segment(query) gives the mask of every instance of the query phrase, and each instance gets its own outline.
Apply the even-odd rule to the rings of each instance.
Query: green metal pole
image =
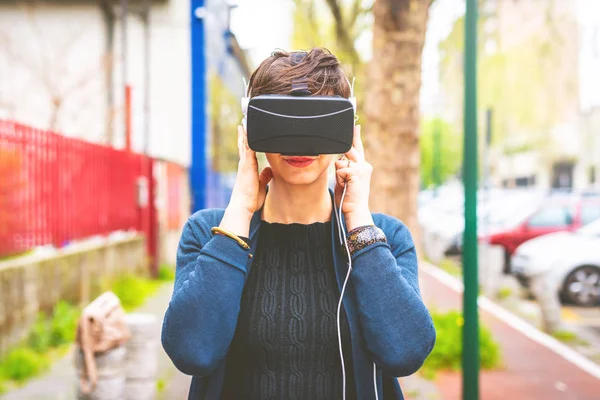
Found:
[[[463,356],[462,360],[463,374],[463,400],[477,400],[479,396],[479,357],[478,312],[477,304],[478,290],[477,220],[476,216],[478,169],[477,150],[477,66],[477,0],[466,0],[465,30],[465,60],[464,69],[465,79],[464,144],[463,175],[465,201],[465,221],[463,255],[463,266],[464,284],[463,307],[464,318],[463,333]]]

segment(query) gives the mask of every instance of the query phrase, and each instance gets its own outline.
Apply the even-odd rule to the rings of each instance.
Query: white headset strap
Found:
[[[355,115],[356,115],[356,111],[357,107],[356,98],[354,95],[354,91],[355,77],[353,77],[352,82],[347,78],[346,78],[350,88],[350,95],[349,99],[353,106]]]
[[[245,77],[242,77],[243,82],[244,86],[244,97],[242,97],[241,102],[241,106],[244,117],[247,113],[248,106],[249,102],[248,92],[249,88],[249,84],[246,80]]]

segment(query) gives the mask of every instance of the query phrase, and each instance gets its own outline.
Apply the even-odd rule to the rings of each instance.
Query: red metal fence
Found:
[[[94,144],[67,137],[48,131],[36,129],[13,122],[0,120],[0,257],[26,251],[35,246],[50,244],[59,247],[71,241],[99,234],[104,234],[117,230],[140,230],[154,238],[156,212],[150,206],[154,202],[148,201],[145,205],[138,203],[138,184],[143,177],[152,176],[152,160],[141,155]],[[147,180],[150,200],[154,190],[152,180]],[[156,248],[156,243],[150,238],[149,249]]]

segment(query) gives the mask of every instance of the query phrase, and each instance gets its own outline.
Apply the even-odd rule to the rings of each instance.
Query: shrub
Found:
[[[462,346],[462,327],[465,321],[459,312],[453,311],[444,314],[432,313],[432,317],[436,328],[437,336],[436,344],[432,352],[426,360],[421,372],[428,378],[433,378],[438,370],[461,370]],[[479,335],[480,343],[480,366],[484,369],[492,369],[498,367],[501,362],[501,357],[499,345],[493,340],[491,332],[485,327],[480,325]]]
[[[61,301],[55,305],[51,319],[42,312],[38,314],[36,321],[31,330],[28,337],[27,343],[30,348],[38,353],[42,353],[53,347],[58,347],[64,344],[72,343],[75,339],[77,320],[79,316],[79,311],[76,307],[65,301]]]
[[[77,322],[79,315],[78,309],[74,306],[64,301],[61,301],[55,306],[52,318],[50,322],[50,346],[55,347],[74,342],[75,338]]]
[[[51,344],[51,338],[50,323],[45,313],[40,311],[37,316],[36,321],[31,329],[28,338],[28,345],[35,351],[39,353],[44,352],[48,350]]]
[[[40,373],[48,367],[49,363],[47,357],[38,353],[31,349],[27,348],[18,348],[11,351],[6,357],[0,365],[0,370],[3,377],[21,382]]]
[[[461,278],[462,276],[462,268],[460,264],[454,260],[449,258],[443,258],[439,264],[439,267],[450,274],[455,277]]]
[[[505,287],[503,287],[498,290],[497,297],[500,300],[504,300],[508,298],[512,295],[512,291],[511,288]]]
[[[160,267],[158,275],[158,280],[161,281],[173,281],[175,278],[175,270],[173,266],[165,264],[164,264],[160,266]]]
[[[126,311],[130,311],[142,305],[148,296],[154,293],[158,286],[156,281],[131,275],[126,275],[113,282],[112,286],[112,290],[119,298],[123,307]]]

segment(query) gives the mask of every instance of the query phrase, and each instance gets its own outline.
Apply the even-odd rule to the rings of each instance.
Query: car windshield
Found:
[[[588,236],[596,237],[600,237],[600,219],[598,219],[584,226],[577,230],[577,234]]]

